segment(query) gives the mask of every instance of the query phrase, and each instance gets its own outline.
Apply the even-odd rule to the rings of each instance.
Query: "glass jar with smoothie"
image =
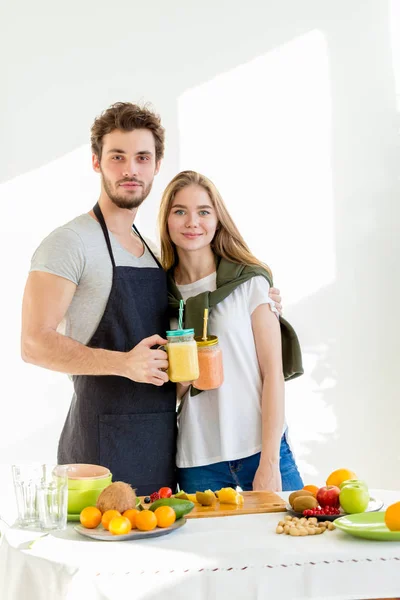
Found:
[[[197,346],[194,336],[194,329],[179,329],[166,332],[167,343],[165,347],[168,354],[168,363],[169,361],[168,373],[169,379],[173,382],[187,382],[195,380],[199,377],[199,370]]]
[[[197,344],[199,368],[200,372],[198,379],[193,382],[193,386],[198,389],[203,391],[215,389],[222,385],[224,378],[222,358],[222,352],[218,342],[218,337],[211,335],[205,339],[198,337],[195,338]]]

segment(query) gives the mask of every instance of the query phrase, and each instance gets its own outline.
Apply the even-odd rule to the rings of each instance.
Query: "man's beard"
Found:
[[[106,179],[102,171],[102,180],[104,188],[108,196],[113,203],[120,208],[127,209],[131,209],[139,207],[149,194],[152,188],[152,181],[146,187],[143,182],[136,179],[135,178],[122,180],[114,184],[117,186],[122,183],[135,182],[141,184],[142,188],[137,189],[137,193],[141,189],[141,193],[133,198],[126,197],[126,196],[113,191],[113,187],[111,181]]]

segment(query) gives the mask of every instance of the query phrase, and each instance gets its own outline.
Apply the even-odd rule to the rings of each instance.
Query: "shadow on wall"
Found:
[[[331,469],[344,465],[362,473],[376,486],[400,487],[397,441],[398,419],[395,360],[399,336],[399,320],[395,318],[400,296],[396,258],[399,254],[399,237],[396,230],[399,191],[397,129],[399,125],[389,40],[389,6],[380,0],[350,3],[341,0],[328,4],[310,0],[300,3],[284,0],[277,5],[262,6],[257,0],[231,5],[229,27],[220,28],[226,22],[225,5],[205,0],[201,11],[181,0],[174,2],[175,12],[159,0],[141,9],[140,19],[133,19],[133,6],[126,4],[127,31],[110,32],[109,14],[100,7],[75,22],[69,7],[57,17],[50,2],[46,14],[38,14],[34,6],[25,8],[29,13],[21,24],[15,7],[10,6],[9,28],[1,42],[13,60],[7,106],[5,97],[0,99],[4,121],[0,179],[5,198],[2,229],[3,280],[9,284],[2,298],[2,311],[7,317],[7,345],[3,345],[1,360],[8,377],[5,382],[8,420],[21,419],[21,403],[34,402],[38,412],[22,424],[27,433],[36,427],[39,440],[44,408],[50,399],[52,374],[42,371],[36,376],[20,361],[15,333],[20,327],[20,301],[31,252],[47,231],[91,207],[96,199],[97,180],[82,174],[91,168],[87,154],[88,129],[95,114],[115,100],[150,98],[163,116],[168,135],[167,154],[156,192],[179,170],[179,160],[190,160],[186,148],[179,146],[179,98],[185,91],[318,29],[326,40],[330,93],[329,189],[319,189],[323,201],[325,192],[332,195],[332,210],[327,230],[331,230],[335,269],[331,278],[325,278],[318,228],[308,227],[307,236],[315,250],[305,255],[301,235],[294,246],[284,221],[276,219],[276,212],[300,229],[311,223],[319,204],[315,202],[304,217],[295,207],[296,191],[301,187],[304,195],[297,204],[302,207],[309,187],[318,201],[318,190],[312,183],[319,174],[313,163],[308,165],[306,178],[303,170],[295,171],[296,153],[292,154],[292,168],[288,169],[287,156],[291,145],[279,146],[279,129],[269,157],[276,160],[270,173],[261,159],[255,170],[251,150],[243,150],[240,136],[258,125],[253,120],[253,89],[247,89],[247,104],[238,121],[229,123],[238,140],[231,148],[236,160],[227,168],[224,182],[218,167],[226,148],[213,142],[216,129],[210,131],[203,109],[196,116],[198,126],[209,140],[202,153],[215,153],[213,168],[219,185],[240,221],[241,201],[249,183],[261,191],[276,168],[282,169],[274,190],[282,190],[266,207],[272,226],[257,242],[246,225],[243,231],[257,253],[271,264],[286,298],[287,316],[299,332],[308,368],[307,376],[287,385],[290,426],[304,476],[320,481]],[[145,234],[153,231],[158,197],[153,193],[141,212]],[[64,155],[54,183],[43,179],[40,167]],[[300,295],[290,288],[290,279],[301,282],[308,272],[319,279],[316,287],[309,280]],[[5,449],[12,433],[4,420],[1,433]],[[234,196],[232,170],[242,186],[239,196]],[[251,194],[253,213],[260,211],[259,195]],[[282,98],[281,115],[289,117],[287,98]],[[302,151],[298,139],[291,136],[299,159]],[[72,156],[80,156],[82,171],[77,172]],[[33,168],[30,187],[20,183]],[[216,114],[216,121],[224,122],[224,106]],[[68,407],[63,379],[63,412]],[[300,93],[301,84],[292,90],[292,100]],[[63,19],[63,30],[51,25]],[[301,252],[305,259],[300,265],[296,259]],[[25,90],[32,89],[27,103]]]
[[[336,32],[330,30],[329,35],[332,82],[333,132],[332,148],[335,198],[335,226],[337,270],[335,282],[288,308],[294,323],[301,323],[304,353],[316,352],[320,355],[310,376],[315,382],[317,402],[325,404],[336,415],[337,431],[323,439],[305,442],[304,458],[312,465],[320,465],[319,473],[323,480],[332,469],[347,465],[369,481],[371,486],[399,489],[400,485],[397,433],[400,425],[398,402],[397,367],[399,348],[400,321],[396,316],[400,298],[398,259],[400,247],[398,232],[399,164],[398,128],[400,104],[396,106],[395,82],[400,88],[400,48],[398,41],[400,19],[388,21],[387,7],[381,6],[382,12],[357,31],[357,44],[353,43],[355,32],[350,26],[342,30],[342,44],[333,46]],[[386,41],[375,46],[375,60],[368,49],[371,39],[368,35],[375,35],[375,40]],[[393,36],[392,57],[390,51],[388,31],[391,27]],[[393,79],[392,61],[397,80]]]

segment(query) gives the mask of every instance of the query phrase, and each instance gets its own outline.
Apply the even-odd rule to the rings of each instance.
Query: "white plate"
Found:
[[[74,528],[79,534],[94,539],[104,541],[116,541],[135,540],[147,538],[163,536],[173,532],[173,531],[182,527],[186,523],[186,519],[184,517],[174,522],[174,524],[167,528],[156,528],[150,531],[141,531],[137,529],[132,529],[128,534],[120,535],[113,535],[107,530],[100,526],[94,529],[89,529],[85,528],[81,525],[74,526]]]
[[[363,512],[372,512],[379,511],[383,506],[383,501],[371,497],[367,509]],[[318,520],[327,521],[333,521],[341,517],[348,515],[349,514],[341,510],[340,514],[336,515],[310,515],[315,516]],[[291,506],[287,503],[286,508],[288,513],[293,516],[300,517],[304,517],[303,513],[294,511]]]

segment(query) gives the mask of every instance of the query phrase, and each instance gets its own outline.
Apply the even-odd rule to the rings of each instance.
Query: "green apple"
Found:
[[[340,490],[342,490],[345,486],[350,484],[351,485],[356,484],[364,486],[365,489],[368,490],[368,486],[367,485],[364,481],[357,479],[350,479],[342,482],[339,486]]]
[[[357,483],[345,486],[341,491],[339,497],[340,504],[343,510],[347,513],[353,514],[356,513],[364,513],[368,505],[370,498],[368,490],[364,486]]]

